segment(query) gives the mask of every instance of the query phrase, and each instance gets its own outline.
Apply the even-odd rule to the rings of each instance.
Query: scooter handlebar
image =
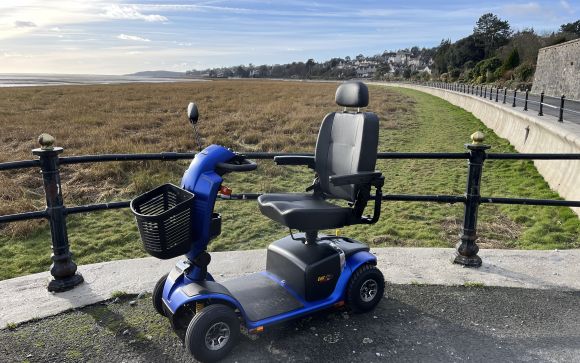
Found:
[[[231,172],[243,172],[252,171],[257,168],[257,163],[245,158],[240,161],[232,163],[230,162],[223,162],[215,164],[218,171]]]

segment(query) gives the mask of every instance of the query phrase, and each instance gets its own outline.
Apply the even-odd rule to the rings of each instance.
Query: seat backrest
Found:
[[[315,154],[315,166],[318,177],[320,190],[326,195],[354,202],[358,192],[357,185],[334,186],[329,183],[329,177],[335,175],[353,174],[364,171],[374,171],[376,162],[379,130],[379,119],[373,112],[347,112],[346,107],[366,107],[368,103],[368,89],[363,82],[347,82],[338,87],[335,98],[337,104],[345,107],[345,111],[338,113],[331,113],[325,116],[318,135]]]

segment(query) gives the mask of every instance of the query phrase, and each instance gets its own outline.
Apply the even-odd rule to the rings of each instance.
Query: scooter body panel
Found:
[[[181,187],[193,193],[194,195],[194,201],[193,214],[191,220],[193,225],[194,237],[190,250],[186,255],[190,261],[193,261],[197,255],[206,249],[211,237],[211,224],[212,216],[219,188],[223,180],[215,171],[217,164],[229,161],[235,156],[234,152],[220,145],[210,145],[196,155],[185,172],[182,178]]]
[[[310,314],[314,312],[328,308],[344,300],[347,286],[353,273],[363,264],[376,264],[376,257],[369,252],[363,251],[354,254],[347,258],[343,271],[340,275],[333,293],[326,298],[316,301],[308,301],[294,291],[275,275],[266,271],[257,273],[276,283],[272,290],[273,295],[274,289],[282,287],[295,301],[298,307],[289,311],[285,311],[256,320],[252,320],[246,309],[251,307],[240,302],[235,293],[230,292],[224,285],[228,285],[228,280],[221,284],[214,281],[193,281],[187,278],[187,274],[177,265],[168,277],[164,288],[163,301],[170,315],[175,314],[182,306],[209,299],[213,301],[219,300],[237,308],[240,312],[245,324],[248,329],[253,329],[278,323]],[[267,298],[267,290],[264,296],[255,296],[256,299]],[[250,276],[240,278],[250,278]]]

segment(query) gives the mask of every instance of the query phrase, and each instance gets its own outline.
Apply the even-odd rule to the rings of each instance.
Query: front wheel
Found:
[[[221,304],[214,304],[206,307],[193,318],[187,329],[185,341],[186,348],[192,354],[194,358],[202,362],[214,362],[223,359],[233,348],[237,343],[240,337],[240,322],[235,312],[228,306]]]
[[[168,274],[165,274],[158,280],[153,290],[152,297],[153,306],[157,312],[158,313],[163,316],[167,316],[163,308],[162,296],[163,294],[164,286],[168,276]]]
[[[349,282],[346,294],[346,304],[355,312],[367,312],[373,309],[380,301],[384,293],[384,277],[380,270],[374,266],[369,264],[365,264],[357,269],[351,278]]]

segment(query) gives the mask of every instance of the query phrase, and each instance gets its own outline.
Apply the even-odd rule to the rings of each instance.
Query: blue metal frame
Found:
[[[302,316],[320,310],[330,307],[339,302],[344,300],[346,288],[353,273],[361,266],[368,263],[376,265],[376,257],[372,254],[365,251],[361,251],[347,258],[344,268],[338,280],[335,288],[332,294],[327,298],[317,301],[307,301],[302,297],[286,285],[282,284],[281,280],[276,276],[266,271],[259,272],[274,281],[284,288],[304,306],[298,309],[256,321],[252,321],[248,319],[243,307],[235,297],[220,293],[206,293],[192,296],[188,296],[182,289],[189,284],[196,282],[189,279],[183,273],[175,280],[167,279],[164,289],[163,298],[165,304],[170,311],[174,313],[181,307],[187,304],[210,299],[215,300],[220,300],[238,308],[248,329],[254,329],[262,326],[266,326]]]

